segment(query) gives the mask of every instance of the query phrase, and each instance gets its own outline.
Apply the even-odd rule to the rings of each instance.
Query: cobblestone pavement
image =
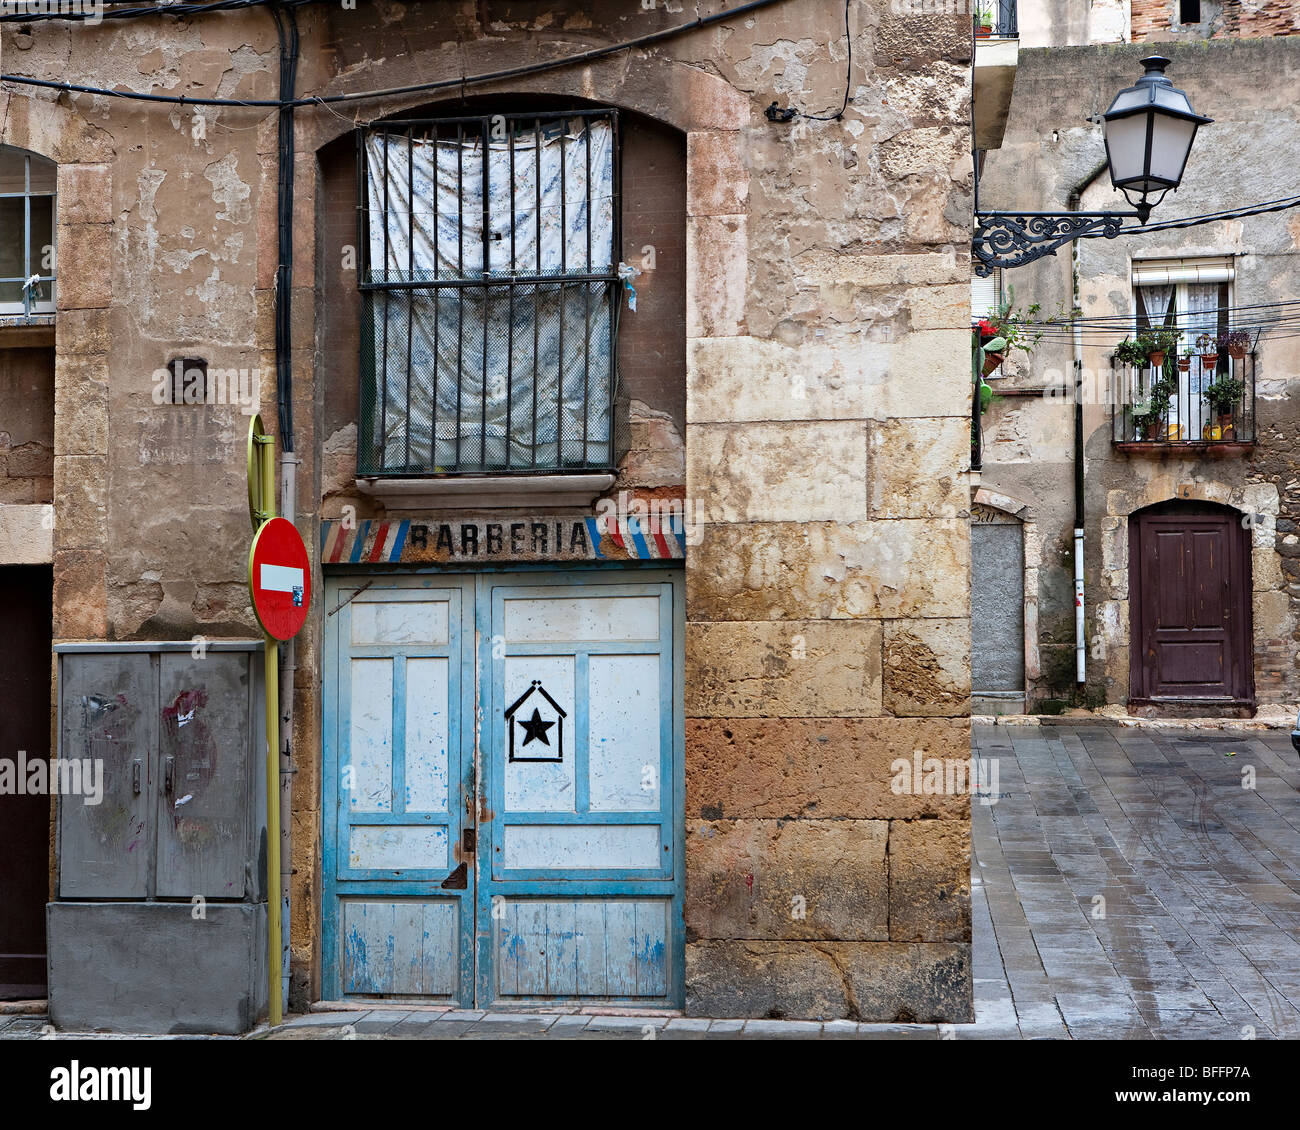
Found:
[[[974,727],[976,755],[997,760],[997,794],[994,804],[973,803],[972,897],[976,1024],[960,1025],[693,1019],[683,1017],[390,1009],[309,1014],[251,1034],[254,1039],[552,1038],[567,1039],[1139,1039],[1300,1037],[1300,763],[1285,732],[1164,731],[1075,723]],[[55,1037],[43,1016],[0,1016],[0,1038],[34,1039]],[[1243,788],[1243,777],[1253,773],[1254,788]]]
[[[973,739],[978,756],[998,759],[999,780],[996,804],[973,804],[973,895],[976,995],[984,1033],[1017,1029],[1023,1037],[1166,1039],[1300,1037],[1300,762],[1285,731],[1171,731],[1075,724],[1054,726],[976,726]]]

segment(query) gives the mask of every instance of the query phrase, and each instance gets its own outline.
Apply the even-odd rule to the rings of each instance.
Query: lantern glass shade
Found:
[[[1104,133],[1112,180],[1116,187],[1133,184],[1137,185],[1146,179],[1146,150],[1148,126],[1148,114],[1137,113],[1124,117],[1106,121]]]
[[[1142,60],[1148,70],[1135,86],[1120,92],[1104,116],[1104,133],[1112,182],[1137,208],[1147,210],[1180,184],[1198,127],[1212,120],[1194,112],[1185,93],[1174,87],[1163,72],[1169,61],[1158,55]]]

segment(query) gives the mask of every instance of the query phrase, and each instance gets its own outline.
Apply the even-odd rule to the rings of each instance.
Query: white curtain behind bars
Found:
[[[603,282],[568,283],[545,283],[516,286],[513,310],[508,287],[468,287],[374,292],[372,317],[376,388],[371,439],[387,471],[476,466],[526,468],[609,464],[611,392],[610,285]],[[613,260],[613,138],[609,121],[544,121],[539,141],[532,129],[487,144],[487,278],[508,278],[511,272],[544,276],[611,271]],[[366,138],[371,281],[485,278],[483,138],[420,140],[374,132]]]
[[[1167,315],[1175,294],[1175,287],[1167,284],[1144,285],[1140,289],[1146,313],[1146,326],[1138,328],[1154,331],[1164,328]],[[1186,389],[1183,382],[1180,382],[1166,415],[1166,429],[1170,424],[1177,425],[1182,418],[1181,405],[1186,402]],[[1159,374],[1152,374],[1151,381],[1159,379]]]

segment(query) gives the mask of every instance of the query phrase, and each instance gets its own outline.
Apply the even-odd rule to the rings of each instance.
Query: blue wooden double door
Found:
[[[465,1007],[596,1000],[677,1006],[682,998],[682,704],[681,667],[683,604],[680,571],[628,569],[476,574],[375,575],[327,578],[323,801],[325,827],[323,996],[327,999],[422,999]]]

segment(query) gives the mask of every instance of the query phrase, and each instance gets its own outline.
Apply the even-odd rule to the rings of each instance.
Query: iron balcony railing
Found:
[[[1017,0],[997,0],[996,23],[992,31],[995,36],[1009,38],[1018,37],[1017,12]]]
[[[367,476],[610,471],[626,443],[625,408],[617,384],[616,346],[622,278],[618,263],[620,198],[617,112],[600,110],[378,122],[358,132],[358,191],[363,300],[361,402],[358,473]]]
[[[1253,444],[1256,439],[1256,381],[1257,355],[1253,352],[1237,358],[1223,351],[1212,365],[1207,365],[1199,354],[1182,363],[1169,356],[1161,367],[1112,363],[1112,442],[1118,446],[1138,450],[1196,449]],[[1213,404],[1204,392],[1216,383],[1219,388],[1237,392],[1229,404]],[[1240,387],[1217,384],[1228,380],[1238,382]]]

